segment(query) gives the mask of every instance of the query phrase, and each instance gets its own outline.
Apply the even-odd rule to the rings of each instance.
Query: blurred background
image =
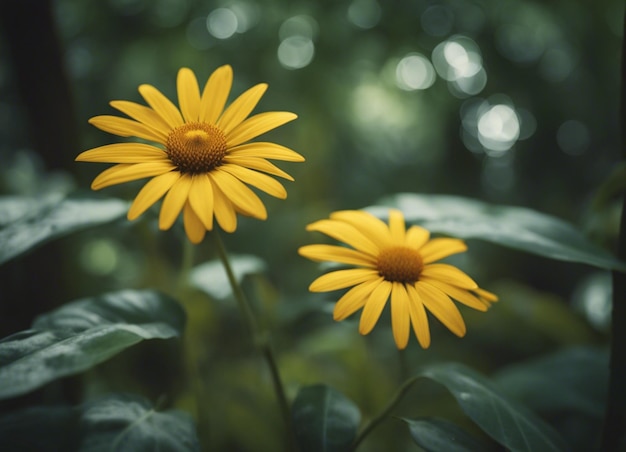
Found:
[[[381,321],[371,336],[360,338],[354,322],[332,323],[332,293],[313,297],[305,290],[321,270],[297,255],[297,247],[321,239],[304,231],[305,225],[336,210],[367,207],[396,192],[461,195],[494,203],[529,207],[576,224],[603,247],[614,247],[619,211],[603,184],[619,160],[618,100],[624,8],[623,0],[393,0],[252,1],[152,0],[4,0],[0,8],[0,194],[41,196],[88,191],[90,182],[106,166],[72,161],[84,149],[120,141],[86,123],[91,116],[116,113],[107,102],[121,99],[142,102],[136,88],[144,82],[156,86],[175,102],[176,71],[183,66],[193,69],[202,85],[215,68],[230,63],[235,75],[231,99],[256,83],[269,82],[269,89],[256,111],[285,110],[297,113],[300,119],[264,137],[292,148],[306,157],[305,164],[279,164],[297,180],[286,183],[289,196],[284,202],[263,195],[270,217],[264,222],[242,218],[237,233],[225,237],[230,252],[260,256],[264,273],[248,279],[247,288],[260,305],[263,321],[278,331],[276,341],[289,387],[325,381],[357,400],[366,416],[376,411],[398,383],[382,364],[396,361],[388,321]],[[465,311],[469,334],[462,342],[433,324],[433,347],[424,353],[412,339],[408,355],[411,366],[444,359],[457,359],[485,371],[573,344],[603,344],[607,332],[610,290],[608,274],[580,265],[556,262],[472,241],[468,252],[457,263],[502,300],[487,315]],[[182,225],[162,234],[156,230],[154,209],[135,222],[121,222],[55,241],[1,269],[0,331],[2,336],[27,328],[35,315],[75,298],[127,287],[156,287],[171,293],[184,258]],[[215,444],[255,451],[249,440],[237,439],[233,422],[251,425],[263,409],[270,412],[254,431],[271,445],[272,418],[279,424],[269,389],[265,401],[253,383],[262,364],[245,359],[253,354],[235,311],[225,302],[206,303],[207,293],[190,290],[185,306],[194,313],[189,335],[197,335],[207,367],[219,367],[221,373],[207,377],[216,388],[226,381],[242,383],[236,393],[213,391],[212,402],[227,404]],[[171,403],[186,407],[179,369],[156,378],[151,371],[163,368],[161,351],[138,365],[126,354],[110,365],[109,386],[122,367],[138,374],[138,389],[154,398],[174,386],[182,395]],[[106,188],[101,195],[131,200],[140,187],[142,183]],[[213,257],[211,241],[205,241],[193,257],[198,264]],[[174,346],[168,359],[175,364],[178,354]]]

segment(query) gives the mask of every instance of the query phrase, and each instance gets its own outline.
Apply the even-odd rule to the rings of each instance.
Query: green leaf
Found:
[[[412,438],[417,445],[429,452],[438,452],[442,451],[451,452],[476,452],[487,450],[487,446],[466,432],[455,424],[446,420],[433,418],[412,419],[402,419],[408,424]]]
[[[540,451],[545,452],[566,450],[564,443],[557,433],[545,422],[517,402],[502,395],[491,381],[465,366],[453,363],[428,366],[419,375],[433,380],[445,386],[455,398],[464,412],[488,435],[511,451]]]
[[[192,285],[203,291],[212,297],[218,300],[224,300],[232,296],[232,290],[221,260],[218,259],[207,262],[196,267],[191,271],[190,280]],[[230,255],[229,257],[231,266],[239,285],[247,275],[262,273],[266,268],[266,263],[259,257],[252,255]]]
[[[384,199],[381,203],[386,207],[376,206],[366,209],[379,217],[387,217],[389,206],[401,209],[408,223],[417,223],[432,231],[467,239],[480,239],[553,259],[582,263],[607,269],[626,271],[626,264],[591,242],[574,226],[557,218],[525,208],[505,206],[498,206],[467,198],[443,195],[422,195],[402,193]]]
[[[187,414],[173,410],[158,413],[144,398],[128,395],[110,395],[103,398],[88,402],[78,407],[52,406],[28,408],[0,418],[0,433],[4,449],[14,451],[30,451],[39,450],[64,452],[70,450],[89,452],[130,451],[160,451],[167,452],[200,451],[194,424]]]
[[[175,300],[152,291],[134,291],[128,290],[76,301],[35,319],[33,329],[14,334],[0,341],[0,399],[22,395],[58,378],[86,370],[104,361],[125,349],[143,340],[156,338],[165,339],[180,336],[184,327],[185,319],[184,311]]]
[[[27,197],[0,197],[0,264],[27,252],[48,241],[81,230],[107,223],[117,219],[124,215],[128,207],[128,203],[117,199],[85,198],[75,196],[61,199],[54,197],[40,201]]]
[[[292,413],[297,441],[302,452],[342,452],[348,449],[355,438],[360,418],[360,413],[358,407],[340,392],[326,385],[314,385],[301,388],[293,404]]]

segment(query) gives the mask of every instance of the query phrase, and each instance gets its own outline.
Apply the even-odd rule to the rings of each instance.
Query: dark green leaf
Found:
[[[55,379],[80,372],[95,366],[134,344],[143,340],[159,338],[164,339],[181,336],[185,321],[185,314],[179,304],[170,298],[152,291],[132,291],[128,290],[76,301],[37,318],[33,324],[33,329],[9,336],[0,342],[0,399],[22,395]]]
[[[602,268],[626,271],[626,264],[592,243],[575,227],[557,218],[525,208],[505,206],[498,206],[467,198],[442,195],[422,195],[403,193],[384,199],[382,205],[399,208],[405,215],[407,222],[419,224],[432,231],[467,239],[480,239],[553,259],[583,263]],[[388,208],[378,206],[366,209],[380,217],[386,217]]]
[[[301,388],[293,404],[292,411],[297,440],[302,452],[338,452],[347,450],[355,438],[357,429],[360,419],[360,413],[358,407],[341,393],[334,389],[325,385],[314,385]]]
[[[0,418],[0,435],[4,449],[16,452],[37,451],[65,452],[71,450],[95,452],[126,451],[156,451],[171,452],[200,450],[194,425],[191,419],[182,412],[174,411],[158,412],[142,397],[127,395],[111,395],[100,399],[88,402],[78,407],[50,406],[29,408],[4,416]]]
[[[425,450],[431,452],[438,452],[442,451],[451,452],[479,452],[487,449],[486,445],[482,443],[455,424],[442,419],[432,418],[414,419],[403,419],[409,426],[412,438],[416,444]]]
[[[540,451],[545,452],[566,450],[565,445],[557,433],[546,423],[517,402],[506,397],[499,392],[491,381],[463,365],[453,363],[428,366],[419,375],[431,379],[445,386],[455,398],[464,412],[488,435],[511,451]]]
[[[221,300],[226,299],[232,295],[232,290],[221,260],[214,260],[195,267],[192,271],[190,276],[192,284],[212,297]],[[230,255],[229,257],[231,266],[236,279],[240,284],[246,275],[262,273],[266,268],[266,263],[257,256],[249,255]]]
[[[31,198],[1,197],[0,202],[0,264],[24,253],[52,239],[66,235],[74,231],[81,230],[107,223],[120,218],[128,208],[128,203],[115,199],[105,199],[70,197],[61,200],[55,199],[39,201]]]

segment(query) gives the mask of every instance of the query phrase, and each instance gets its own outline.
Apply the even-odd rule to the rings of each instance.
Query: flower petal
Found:
[[[328,261],[374,268],[376,265],[376,259],[369,255],[359,251],[340,246],[318,244],[320,245],[309,245],[300,247],[298,251],[299,254],[309,259],[316,261]]]
[[[223,160],[224,163],[228,163],[245,167],[253,170],[260,171],[292,181],[294,180],[292,176],[282,170],[263,158],[234,156],[227,153]]]
[[[92,182],[91,187],[94,191],[110,186],[149,177],[157,176],[168,172],[176,168],[170,161],[159,161],[157,162],[150,162],[131,164],[118,164],[100,173]]]
[[[423,282],[427,283],[441,290],[450,297],[467,306],[480,311],[485,312],[488,308],[488,304],[487,304],[475,296],[470,292],[464,289],[433,279],[429,279],[423,278]]]
[[[230,133],[226,134],[226,139],[228,147],[236,146],[246,142],[297,118],[296,114],[289,112],[265,112],[253,116],[247,119],[234,128]]]
[[[474,288],[474,293],[484,301],[491,303],[498,302],[499,299],[497,295],[490,292],[486,290],[479,288],[475,289]]]
[[[431,278],[463,288],[468,289],[477,289],[478,285],[466,274],[454,266],[446,264],[429,264],[424,266],[419,279],[427,278]]]
[[[192,184],[192,178],[188,175],[183,174],[172,186],[165,197],[163,201],[159,217],[159,229],[166,230],[171,227],[180,213],[188,198],[188,194]]]
[[[345,243],[360,251],[368,254],[376,259],[380,250],[378,246],[374,243],[356,227],[341,221],[324,219],[307,225],[306,230],[320,232]]]
[[[374,288],[369,297],[363,309],[360,320],[359,329],[360,334],[365,335],[372,331],[380,316],[385,306],[392,288],[392,283],[387,281],[383,281]]]
[[[145,84],[139,86],[139,92],[150,106],[155,110],[171,128],[175,128],[183,124],[184,121],[178,108],[165,96],[157,89],[151,85]]]
[[[229,149],[229,155],[241,157],[256,157],[295,162],[301,162],[305,160],[303,156],[288,148],[275,143],[267,142],[254,142],[243,144]]]
[[[225,231],[230,233],[235,231],[237,226],[237,220],[235,208],[233,205],[214,180],[210,180],[213,188],[214,202],[214,211],[215,217],[220,227]]]
[[[463,319],[457,307],[447,295],[443,292],[430,284],[419,281],[415,284],[415,288],[418,292],[425,307],[453,333],[459,337],[463,337],[466,333],[466,327]]]
[[[150,161],[169,161],[167,154],[161,149],[151,145],[139,143],[118,143],[98,147],[85,151],[78,155],[75,159],[76,161],[91,162],[116,163],[138,163]]]
[[[257,171],[251,170],[241,166],[232,164],[224,164],[219,167],[219,170],[227,172],[244,182],[270,195],[284,200],[287,196],[287,193],[284,187],[280,183],[271,177]]]
[[[171,127],[164,121],[162,117],[151,108],[129,101],[111,101],[110,105],[135,120],[149,127],[162,136],[162,142],[166,140],[167,136],[171,130]]]
[[[419,250],[426,243],[427,243],[430,237],[430,232],[426,229],[419,226],[411,226],[406,232],[405,241],[405,245],[414,249]]]
[[[189,202],[196,215],[207,230],[212,230],[213,225],[214,207],[214,197],[212,184],[207,174],[206,173],[192,175],[192,186],[189,192]]]
[[[344,320],[355,312],[363,307],[368,299],[370,294],[375,287],[385,280],[380,276],[379,278],[366,281],[353,287],[344,294],[337,302],[333,311],[333,319],[337,321]]]
[[[432,240],[431,240],[422,246],[419,250],[425,264],[429,264],[436,261],[457,253],[463,252],[467,250],[467,246],[462,240],[449,238],[437,238]]]
[[[129,220],[133,220],[137,218],[162,197],[182,175],[177,171],[171,171],[155,177],[154,177],[144,185],[135,198],[128,212],[127,217]]]
[[[202,94],[200,104],[199,121],[214,125],[221,114],[223,110],[231,89],[233,78],[232,68],[228,65],[224,65],[213,72],[207,81]]]
[[[326,292],[341,289],[362,283],[366,281],[379,278],[378,272],[375,270],[357,268],[359,269],[349,269],[333,271],[319,277],[309,286],[309,290],[313,292]]]
[[[267,218],[267,212],[263,203],[255,193],[251,190],[237,178],[227,172],[218,169],[207,174],[219,188],[225,194],[229,201],[234,205],[236,209],[245,215],[264,220]]]
[[[405,235],[406,231],[404,217],[401,211],[394,209],[390,209],[389,214],[389,229],[391,234],[392,240],[396,245],[405,245]]]
[[[411,317],[411,323],[415,334],[421,347],[425,349],[429,348],[431,341],[428,319],[427,315],[419,294],[413,285],[406,285],[407,292],[410,300],[409,309]]]
[[[177,85],[178,101],[180,106],[180,110],[186,123],[193,122],[197,122],[200,109],[200,95],[198,83],[195,74],[188,68],[181,68],[178,73],[177,80]]]
[[[392,284],[391,299],[391,312],[392,328],[394,340],[398,349],[405,349],[408,343],[410,327],[410,317],[409,306],[410,302],[408,294],[403,283],[393,282]]]
[[[184,207],[183,212],[184,229],[189,240],[194,244],[199,244],[203,240],[206,233],[206,230],[203,224],[195,213],[189,202],[187,202]]]
[[[89,123],[103,131],[124,137],[136,137],[164,144],[166,140],[166,136],[162,133],[143,124],[130,119],[107,115],[101,115],[89,119]]]
[[[264,82],[249,89],[232,102],[219,119],[217,124],[226,135],[248,117],[248,116],[256,106],[268,87]]]
[[[330,219],[342,221],[351,225],[359,231],[380,248],[384,248],[391,245],[391,235],[388,226],[381,220],[368,212],[359,210],[346,210],[333,212],[330,216]]]

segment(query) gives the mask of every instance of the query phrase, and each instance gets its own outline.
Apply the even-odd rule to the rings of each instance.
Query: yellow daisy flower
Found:
[[[213,229],[213,215],[221,228],[232,233],[237,227],[236,213],[260,219],[268,217],[265,206],[247,184],[282,200],[287,196],[285,187],[269,175],[294,180],[291,176],[271,163],[267,159],[297,162],[305,161],[301,155],[283,146],[268,142],[249,142],[254,138],[295,119],[296,115],[289,112],[267,112],[249,116],[266,90],[267,84],[258,84],[242,94],[225,109],[225,105],[232,86],[233,74],[231,67],[226,64],[212,73],[201,94],[195,74],[188,68],[179,69],[177,80],[179,108],[152,85],[140,85],[139,92],[150,107],[127,101],[114,101],[109,104],[130,118],[105,115],[91,118],[89,122],[101,130],[123,137],[134,137],[152,142],[157,145],[136,142],[105,145],[80,153],[76,161],[115,163],[116,165],[100,173],[92,183],[91,188],[97,190],[113,185],[145,178],[151,178],[137,194],[128,212],[128,220],[134,220],[165,195],[159,217],[159,229],[169,230],[182,210],[185,232],[192,243],[202,242],[207,230]]]
[[[467,333],[464,320],[451,298],[476,310],[486,311],[490,305],[498,300],[497,296],[480,288],[469,276],[454,266],[436,262],[441,259],[454,254],[466,251],[467,247],[462,240],[450,238],[430,238],[429,231],[417,225],[406,229],[403,214],[397,210],[389,210],[389,225],[365,211],[340,211],[332,213],[329,219],[320,220],[307,226],[307,230],[321,232],[352,247],[321,244],[304,246],[299,249],[299,254],[315,261],[327,261],[350,265],[357,268],[336,270],[317,278],[308,288],[314,292],[325,292],[352,287],[338,300],[332,317],[339,322],[363,307],[358,331],[363,335],[368,334],[375,326],[389,298],[391,299],[391,317],[394,340],[399,350],[407,346],[411,326],[422,348],[430,347],[430,333],[426,309],[430,312],[457,336],[462,337]]]

